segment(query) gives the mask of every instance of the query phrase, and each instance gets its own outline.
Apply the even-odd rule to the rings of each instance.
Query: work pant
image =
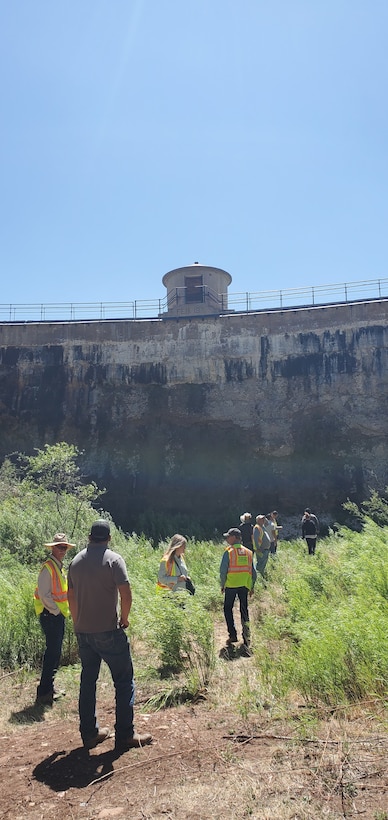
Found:
[[[116,738],[125,741],[134,735],[133,725],[135,689],[133,675],[133,668],[129,642],[126,634],[122,628],[111,631],[99,633],[77,633],[77,638],[82,668],[80,685],[79,702],[80,733],[84,742],[96,736],[99,727],[96,715],[96,686],[102,659],[106,662],[110,670],[115,689],[116,713],[116,719],[115,726]]]
[[[40,682],[37,689],[37,697],[48,695],[54,693],[54,678],[59,666],[65,627],[65,618],[61,613],[54,615],[45,609],[39,616],[40,624],[45,636],[46,643],[46,647],[43,659],[42,669]]]
[[[264,574],[270,552],[270,549],[261,549],[261,548],[256,551],[256,568],[257,572],[261,574],[264,578]]]
[[[244,587],[231,588],[227,587],[225,588],[224,605],[224,614],[229,635],[229,639],[233,642],[237,641],[237,635],[233,613],[233,608],[236,597],[237,596],[239,600],[243,642],[248,645],[250,636],[249,625],[248,598],[248,589]]]
[[[305,538],[308,548],[308,553],[309,555],[313,555],[315,554],[316,544],[316,536],[312,537],[305,536],[307,537]]]

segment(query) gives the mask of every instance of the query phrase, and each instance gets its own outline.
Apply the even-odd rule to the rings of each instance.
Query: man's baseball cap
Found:
[[[110,525],[108,521],[103,519],[99,519],[93,523],[91,528],[90,535],[91,540],[99,542],[100,541],[102,542],[108,540],[110,533]]]
[[[240,529],[236,528],[231,528],[225,533],[223,533],[223,536],[226,537],[230,536],[234,536],[237,538],[241,538],[241,533]]]

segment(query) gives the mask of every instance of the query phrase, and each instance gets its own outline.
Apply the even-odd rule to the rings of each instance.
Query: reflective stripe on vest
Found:
[[[225,587],[231,588],[244,587],[252,589],[252,559],[253,555],[251,550],[240,545],[235,545],[228,548],[229,558],[229,565]]]
[[[68,617],[70,613],[67,594],[67,581],[66,577],[61,571],[55,561],[49,558],[42,567],[47,569],[51,576],[51,580],[52,590],[51,588],[52,597],[61,613],[66,617]],[[39,615],[43,612],[44,606],[40,598],[38,586],[37,586],[34,593],[34,605],[36,614]]]

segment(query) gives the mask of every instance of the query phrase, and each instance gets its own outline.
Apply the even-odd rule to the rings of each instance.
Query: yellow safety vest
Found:
[[[177,568],[176,564],[173,559],[171,567],[171,572],[169,572],[170,562],[167,560],[163,561],[166,565],[166,573],[175,578],[177,574]],[[159,592],[165,590],[172,591],[170,586],[162,584],[158,578],[156,585],[156,591]]]
[[[52,597],[61,613],[67,618],[70,614],[67,593],[67,579],[65,575],[60,569],[55,561],[49,558],[43,565],[41,569],[46,568],[49,572],[51,576],[52,590]],[[39,615],[43,612],[44,605],[40,598],[38,586],[37,586],[34,593],[34,605],[36,614]]]
[[[244,587],[250,590],[252,587],[252,561],[253,555],[252,551],[245,547],[236,544],[227,548],[229,555],[229,565],[225,587],[231,588]]]
[[[263,551],[259,551],[262,544],[264,532],[262,527],[256,523],[253,530],[252,537],[253,548],[256,549],[257,554],[259,557],[263,555]],[[257,545],[255,539],[255,534],[257,534]]]

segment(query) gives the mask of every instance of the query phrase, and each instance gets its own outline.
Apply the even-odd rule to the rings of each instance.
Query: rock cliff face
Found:
[[[185,319],[15,324],[0,324],[0,457],[18,449],[27,452],[60,439],[76,444],[85,451],[85,467],[89,475],[109,489],[104,504],[124,528],[135,529],[148,513],[186,514],[208,525],[230,526],[246,508],[255,513],[277,507],[284,515],[302,512],[306,504],[331,519],[347,496],[362,501],[372,486],[382,490],[388,483],[388,344],[387,300],[365,303],[263,313]]]

